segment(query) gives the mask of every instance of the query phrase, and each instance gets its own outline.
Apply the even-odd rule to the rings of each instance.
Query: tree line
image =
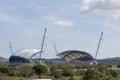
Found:
[[[81,65],[69,64],[51,64],[43,65],[39,64],[31,65],[26,64],[22,65],[14,66],[4,65],[0,65],[0,80],[8,80],[6,79],[1,79],[4,78],[8,77],[13,78],[10,80],[19,80],[21,78],[28,78],[26,79],[31,78],[31,79],[34,78],[51,78],[53,80],[59,80],[57,79],[64,80],[118,80],[120,77],[120,70],[118,69],[112,69],[111,65],[105,65],[101,64],[93,66],[89,65],[83,65],[79,64]],[[19,78],[17,79],[12,79],[14,78]]]

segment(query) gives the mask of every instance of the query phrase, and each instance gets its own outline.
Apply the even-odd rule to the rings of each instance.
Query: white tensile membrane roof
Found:
[[[17,56],[29,59],[34,55],[40,52],[40,50],[36,49],[23,49],[19,50],[13,53],[13,56]]]

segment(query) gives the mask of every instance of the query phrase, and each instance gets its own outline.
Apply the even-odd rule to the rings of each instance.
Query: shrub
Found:
[[[65,68],[64,70],[63,68],[63,72],[62,75],[68,77],[69,76],[73,76],[73,71],[69,69]]]
[[[33,69],[35,72],[39,77],[40,79],[42,74],[46,74],[48,71],[46,67],[46,66],[38,64],[39,65],[35,65],[33,68]]]

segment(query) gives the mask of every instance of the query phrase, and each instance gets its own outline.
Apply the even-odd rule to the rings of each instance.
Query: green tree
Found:
[[[21,65],[17,67],[16,68],[16,73],[15,71],[16,76],[23,77],[31,77],[34,73],[34,72],[31,65]]]
[[[100,80],[100,72],[94,69],[88,69],[83,78],[83,80]]]
[[[41,75],[47,73],[48,72],[48,68],[47,70],[46,66],[38,64],[39,65],[35,65],[33,68],[33,69],[35,72],[39,77],[40,79],[41,77]]]
[[[56,65],[51,65],[50,67],[50,71],[51,73],[55,71],[56,71],[57,67]]]
[[[3,65],[1,66],[0,67],[0,71],[1,75],[4,74],[2,75],[13,76],[14,74],[12,70],[13,69],[8,66],[4,65]]]
[[[0,66],[0,72],[4,74],[8,74],[9,72],[9,67],[5,66]]]
[[[57,69],[64,69],[65,67],[65,65],[63,64],[58,64],[57,67]]]
[[[73,76],[73,71],[67,68],[66,68],[62,70],[64,71],[63,72],[62,75],[65,76]]]
[[[75,68],[75,65],[73,64],[69,64],[65,67],[72,70],[76,69]]]
[[[110,69],[109,71],[111,75],[115,78],[117,78],[120,74],[118,70],[114,70]]]
[[[55,78],[60,78],[62,74],[61,71],[54,71],[50,74]]]
[[[74,76],[71,76],[69,80],[74,80]]]
[[[88,69],[85,74],[83,78],[83,80],[114,80],[114,79],[111,75],[108,69],[104,66],[98,66],[100,67],[90,68]]]

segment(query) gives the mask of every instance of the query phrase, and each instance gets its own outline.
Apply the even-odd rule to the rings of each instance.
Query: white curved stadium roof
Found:
[[[13,56],[17,56],[22,57],[29,59],[32,57],[30,56],[34,56],[32,55],[36,54],[40,52],[40,50],[34,49],[21,49],[23,50],[19,50],[15,52],[14,52]]]

